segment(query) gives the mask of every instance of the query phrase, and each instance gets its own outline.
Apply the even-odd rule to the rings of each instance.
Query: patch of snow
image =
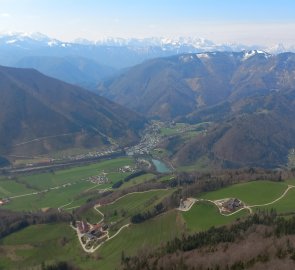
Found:
[[[64,48],[71,47],[72,46],[71,43],[61,43],[60,46]]]
[[[190,62],[190,61],[194,60],[194,59],[193,55],[183,55],[179,57],[180,61],[182,61],[184,63]]]
[[[17,42],[17,39],[12,39],[14,40],[10,40],[6,41],[6,44],[12,44]]]
[[[208,53],[200,53],[195,55],[200,59],[209,59],[210,57]]]
[[[48,42],[47,43],[49,47],[51,47],[55,46],[59,43],[56,42],[58,41],[52,40]]]

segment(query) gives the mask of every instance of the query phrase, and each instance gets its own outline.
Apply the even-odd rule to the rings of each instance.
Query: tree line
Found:
[[[0,209],[0,239],[10,234],[25,228],[31,225],[40,224],[51,223],[64,222],[68,222],[72,220],[72,215],[66,212],[58,212],[57,210],[51,209],[45,212],[40,211],[36,212],[16,212],[8,210]]]

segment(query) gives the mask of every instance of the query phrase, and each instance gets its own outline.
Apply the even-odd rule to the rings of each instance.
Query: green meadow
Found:
[[[226,198],[237,198],[241,200],[248,205],[261,204],[268,203],[280,197],[287,187],[287,184],[284,182],[258,181],[250,182],[239,184],[234,185],[211,192],[201,195],[200,198],[212,200],[216,200]]]
[[[229,216],[224,216],[220,214],[218,208],[213,204],[209,202],[197,202],[190,210],[186,212],[182,212],[182,216],[185,221],[185,225],[189,232],[201,231],[206,230],[213,226],[219,226],[228,224],[247,215],[250,212],[247,210],[243,210],[233,215]]]
[[[163,200],[163,198],[174,192],[174,190],[155,190],[157,191],[152,191],[140,193],[135,193],[129,194],[119,199],[115,203],[99,207],[99,209],[105,216],[106,222],[116,222],[115,230],[125,224],[130,222],[130,216],[147,211],[152,209],[155,205]]]

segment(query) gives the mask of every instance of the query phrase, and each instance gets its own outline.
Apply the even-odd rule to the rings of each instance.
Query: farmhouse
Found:
[[[2,206],[8,203],[9,201],[9,199],[0,199],[0,206]]]
[[[223,203],[223,207],[229,211],[234,211],[242,205],[241,201],[235,198],[232,198],[227,201]]]
[[[76,223],[78,229],[81,234],[83,234],[87,233],[90,229],[90,227],[88,223],[84,221],[77,221],[77,225]]]

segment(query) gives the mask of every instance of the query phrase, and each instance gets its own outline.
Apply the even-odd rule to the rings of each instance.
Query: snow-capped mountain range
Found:
[[[274,54],[289,51],[295,52],[295,46],[286,48],[281,44],[275,46],[271,48],[266,48],[258,45],[248,46],[241,44],[217,44],[209,40],[202,38],[187,37],[167,38],[146,38],[140,39],[132,38],[128,39],[120,38],[109,38],[93,41],[82,39],[78,39],[72,42],[66,42],[46,36],[40,33],[35,33],[31,34],[25,33],[0,33],[0,65],[36,68],[52,76],[56,71],[56,62],[63,71],[65,66],[73,65],[80,70],[86,66],[92,70],[96,64],[114,69],[119,69],[129,67],[140,63],[148,59],[188,53],[201,53],[219,51],[229,51],[236,52],[245,51],[246,54],[254,50],[264,51]],[[105,74],[109,74],[109,70]]]
[[[0,35],[0,65],[6,65],[15,66],[22,59],[28,57],[50,57],[65,57],[70,56],[81,57],[93,60],[101,64],[117,68],[125,68],[140,63],[145,60],[158,57],[162,57],[186,53],[194,53],[218,51],[239,51],[262,50],[271,53],[278,53],[286,51],[295,51],[295,46],[286,48],[281,44],[275,46],[271,48],[266,48],[258,45],[248,46],[241,44],[217,44],[209,40],[202,38],[187,37],[167,38],[159,37],[138,39],[134,38],[125,39],[123,38],[107,38],[95,41],[91,41],[83,39],[78,39],[72,42],[65,42],[52,38],[40,33],[26,34],[28,33],[4,33]]]

